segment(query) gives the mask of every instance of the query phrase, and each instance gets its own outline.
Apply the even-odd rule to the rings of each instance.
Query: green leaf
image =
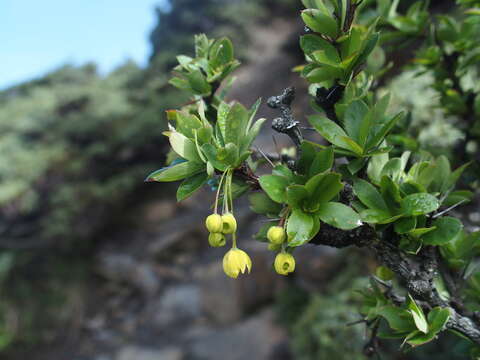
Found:
[[[206,170],[206,166],[204,163],[200,163],[191,161],[186,161],[175,165],[158,170],[152,173],[146,178],[146,182],[169,182],[181,180],[188,177],[192,176]]]
[[[463,229],[463,225],[460,220],[452,217],[443,217],[435,220],[431,225],[437,228],[424,236],[422,238],[423,243],[429,245],[443,245],[448,243],[455,239]]]
[[[367,222],[365,223],[376,224],[389,223],[394,221],[397,219],[392,219],[391,215],[380,210],[376,209],[367,209],[361,211],[360,214],[362,221]]]
[[[254,119],[262,102],[262,100],[260,97],[252,106],[248,112],[249,116],[249,120],[248,121],[246,131],[247,129],[247,133],[249,133],[251,129]]]
[[[310,123],[326,140],[335,145],[341,148],[352,150],[354,152],[361,150],[361,147],[348,137],[344,130],[338,125],[334,122],[321,115],[314,115],[307,117]]]
[[[206,183],[209,177],[207,173],[201,173],[185,179],[181,184],[177,190],[177,201],[179,202],[191,196]]]
[[[367,142],[366,149],[371,149],[379,145],[383,141],[385,137],[399,120],[403,118],[404,114],[405,113],[401,112],[390,119],[386,122],[380,125],[375,127],[375,131],[369,136],[369,140]]]
[[[420,238],[420,237],[433,231],[437,228],[435,227],[429,227],[425,228],[417,228],[408,232],[409,235],[415,238]]]
[[[312,177],[318,174],[326,171],[331,169],[333,165],[334,161],[334,152],[332,147],[328,147],[328,148],[321,150],[317,152],[309,170],[309,177]]]
[[[217,156],[218,160],[219,160],[225,164],[234,168],[238,166],[239,152],[238,147],[233,143],[228,142],[225,146],[225,147],[218,149],[217,154]]]
[[[401,203],[402,210],[405,215],[410,216],[424,215],[432,212],[438,209],[440,204],[437,198],[427,193],[410,194],[402,200]]]
[[[206,96],[210,95],[212,89],[210,84],[207,81],[205,77],[200,70],[197,70],[185,75],[193,91],[197,94],[202,96]]]
[[[210,49],[210,53],[209,55],[210,61],[210,65],[215,69],[221,66],[229,63],[234,60],[234,53],[233,46],[230,40],[224,37],[217,40],[215,42]]]
[[[212,164],[214,168],[222,172],[226,170],[228,166],[224,163],[219,160],[217,149],[211,144],[205,144],[201,146],[201,148],[203,153],[211,164]]]
[[[335,47],[327,41],[321,38],[320,36],[312,34],[308,34],[301,37],[300,41],[300,45],[304,53],[309,56],[314,52],[319,51],[319,50],[324,51],[328,59],[329,59],[335,63],[340,63],[340,58],[337,51]]]
[[[239,103],[235,103],[230,109],[226,119],[224,139],[225,143],[232,143],[238,146],[241,140],[246,134],[246,128],[249,120],[249,116],[248,111],[244,106]]]
[[[256,192],[249,194],[248,199],[249,197],[250,207],[252,211],[258,214],[263,214],[269,216],[276,216],[281,212],[282,206],[277,203],[272,201],[265,193],[261,192]]]
[[[176,131],[172,131],[169,135],[169,141],[172,148],[178,155],[185,159],[198,162],[202,162],[197,150],[195,143],[185,136]]]
[[[408,311],[398,307],[391,305],[387,305],[380,308],[376,311],[378,315],[386,319],[390,327],[395,330],[401,332],[409,332],[415,329],[415,325],[411,315]]]
[[[310,167],[316,156],[316,151],[314,146],[310,143],[306,141],[303,141],[300,147],[301,153],[299,161],[298,159],[297,171],[301,173],[301,174],[305,174],[309,172]]]
[[[384,166],[381,172],[380,176],[382,177],[386,176],[390,177],[393,181],[395,181],[399,182],[402,171],[402,160],[399,158],[393,158],[388,161]]]
[[[305,186],[299,185],[292,185],[288,187],[287,188],[286,192],[287,200],[288,204],[293,208],[301,208],[303,205],[304,200],[308,198],[309,194]]]
[[[244,151],[248,150],[255,139],[258,135],[260,131],[263,124],[264,124],[266,120],[267,119],[264,118],[257,120],[251,127],[248,131],[247,135],[243,138],[241,145],[241,149]]]
[[[338,79],[342,79],[344,74],[342,69],[340,68],[329,65],[324,65],[315,68],[309,72],[304,76],[310,83],[318,83],[326,81]]]
[[[227,118],[230,111],[230,106],[226,103],[222,101],[219,105],[217,109],[217,126],[220,131],[223,140],[224,138],[225,140],[226,128]]]
[[[413,319],[418,330],[419,330],[424,333],[428,333],[428,324],[422,309],[418,306],[409,293],[408,295],[408,299],[407,301],[409,310],[413,317]]]
[[[336,228],[344,230],[351,230],[363,225],[359,215],[351,208],[343,204],[334,202],[329,202],[320,204],[319,211],[318,209],[317,214],[322,221]]]
[[[375,275],[382,280],[387,281],[389,281],[395,278],[395,275],[393,271],[388,268],[384,266],[378,266],[376,270]]]
[[[354,184],[353,188],[355,193],[362,203],[371,209],[377,210],[385,214],[390,214],[390,211],[382,196],[374,186],[365,180],[359,179]]]
[[[347,132],[350,137],[357,142],[361,144],[361,135],[363,122],[369,110],[368,106],[361,100],[356,100],[349,104],[345,112],[344,119],[344,125]],[[367,130],[368,133],[369,126]]]
[[[317,211],[320,204],[328,202],[332,199],[343,189],[343,185],[340,180],[341,180],[341,175],[336,173],[325,173],[323,174],[319,174],[308,180],[308,182],[304,185],[309,193],[310,197],[305,205],[305,210],[312,212]]]
[[[376,155],[371,157],[369,164],[367,168],[367,173],[369,178],[372,182],[376,184],[380,184],[381,178],[381,172],[384,166],[388,161],[389,159],[389,155],[387,154],[382,154],[380,155]]]
[[[175,118],[176,124],[176,130],[191,139],[195,139],[194,138],[195,131],[198,131],[203,125],[200,119],[194,115],[188,113],[184,111],[178,111],[172,112],[168,112]]]
[[[380,184],[382,196],[389,209],[391,214],[398,214],[400,209],[400,204],[401,200],[400,190],[397,184],[391,178],[387,176],[383,176]]]
[[[406,218],[402,218],[395,222],[394,228],[396,233],[401,234],[405,234],[412,231],[416,228],[417,222],[416,217],[404,217]]]
[[[265,175],[260,177],[259,181],[262,188],[272,200],[278,203],[286,203],[287,199],[286,198],[286,190],[290,182],[285,177],[273,175]]]
[[[307,242],[311,239],[312,232],[314,228],[314,222],[313,215],[304,213],[304,212],[298,209],[294,209],[288,219],[287,225],[288,245],[293,247],[295,246],[299,246]]]
[[[282,176],[286,178],[290,181],[292,181],[294,177],[294,175],[293,171],[286,166],[287,165],[280,164],[278,165],[277,165],[273,168],[272,173],[274,175]]]
[[[308,27],[315,32],[326,35],[332,38],[336,38],[338,34],[338,26],[336,21],[332,18],[321,11],[316,9],[307,9],[301,12],[301,16],[303,20]]]
[[[406,342],[413,347],[419,346],[429,342],[433,340],[437,335],[444,327],[448,321],[450,317],[450,313],[449,309],[445,308],[436,307],[431,310],[428,315],[429,330],[427,334],[423,334],[419,332],[412,336],[410,336]]]

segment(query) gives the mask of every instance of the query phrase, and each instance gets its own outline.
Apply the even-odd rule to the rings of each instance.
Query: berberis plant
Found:
[[[225,273],[233,278],[250,271],[252,264],[249,255],[237,246],[234,199],[248,193],[252,210],[270,219],[255,236],[277,254],[273,266],[280,275],[287,275],[295,270],[294,250],[309,243],[343,248],[349,246],[364,247],[376,256],[379,266],[368,287],[362,291],[364,302],[361,312],[364,322],[371,330],[371,345],[375,353],[376,338],[401,338],[404,346],[415,347],[434,340],[441,331],[449,330],[471,341],[474,357],[480,342],[479,286],[480,276],[476,260],[480,250],[480,232],[467,232],[461,220],[451,215],[453,209],[472,200],[478,181],[478,151],[480,132],[480,100],[478,82],[470,81],[478,75],[480,22],[480,1],[457,1],[458,17],[430,15],[427,1],[415,2],[403,15],[399,11],[399,0],[302,0],[306,8],[300,13],[306,28],[299,41],[307,63],[295,68],[308,83],[313,115],[307,116],[309,124],[326,140],[320,143],[306,139],[291,109],[296,93],[291,87],[268,100],[268,106],[279,110],[280,116],[272,121],[272,129],[292,138],[296,151],[274,156],[252,150],[252,145],[266,119],[255,120],[260,99],[250,109],[237,102],[227,102],[226,95],[233,82],[231,74],[238,66],[230,40],[223,38],[214,41],[201,34],[195,37],[195,57],[179,56],[171,84],[191,94],[193,100],[181,109],[167,111],[170,129],[164,134],[169,137],[172,150],[169,166],[149,174],[147,181],[166,182],[183,180],[176,193],[179,202],[207,184],[216,190],[212,214],[206,220],[210,245],[218,247],[227,245],[227,236],[232,238],[222,263]],[[418,73],[431,72],[443,111],[457,119],[457,126],[465,131],[465,139],[455,151],[434,154],[420,148],[408,128],[410,114],[389,112],[390,95],[381,93],[378,83],[392,65],[384,63],[385,51],[421,43],[412,61]],[[266,160],[274,167],[271,174],[257,176],[258,166]],[[455,190],[458,181],[469,190]]]

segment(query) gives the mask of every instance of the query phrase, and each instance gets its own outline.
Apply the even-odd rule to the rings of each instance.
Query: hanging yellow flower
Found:
[[[277,255],[275,259],[274,266],[275,269],[277,273],[283,275],[287,275],[295,270],[295,260],[293,256],[291,254],[282,252]]]
[[[221,233],[223,228],[223,225],[222,216],[218,214],[211,214],[206,218],[205,223],[207,230],[211,233]]]
[[[233,278],[237,278],[240,273],[244,274],[246,272],[250,273],[252,266],[252,262],[250,258],[246,252],[235,247],[226,253],[223,259],[223,267],[224,271],[229,277]]]
[[[271,243],[275,245],[279,245],[283,243],[284,242],[286,238],[286,234],[284,228],[280,226],[274,226],[270,227],[267,233],[267,237],[270,243]]]
[[[233,214],[229,213],[222,215],[223,227],[222,233],[227,234],[232,234],[236,232],[237,228],[237,223],[235,218]]]
[[[226,240],[224,235],[221,233],[210,233],[208,239],[210,246],[215,247],[221,247],[225,245],[226,244]]]

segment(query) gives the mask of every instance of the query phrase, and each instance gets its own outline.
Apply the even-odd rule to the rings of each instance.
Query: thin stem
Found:
[[[215,201],[214,213],[217,214],[218,212],[218,207],[219,195],[222,185],[226,172],[224,172],[221,177],[217,190]]]

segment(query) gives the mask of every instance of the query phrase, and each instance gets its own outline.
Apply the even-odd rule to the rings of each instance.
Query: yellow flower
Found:
[[[228,251],[225,255],[223,259],[223,267],[224,271],[229,277],[233,278],[237,278],[240,273],[244,274],[247,270],[249,274],[252,267],[252,263],[250,258],[247,253],[237,248],[233,248]]]
[[[237,227],[237,223],[235,218],[232,213],[228,213],[222,216],[223,225],[223,229],[222,232],[225,234],[232,234],[236,232]]]
[[[220,247],[225,245],[226,243],[225,236],[221,233],[210,233],[208,240],[211,247]]]
[[[280,253],[275,257],[274,267],[277,273],[283,275],[287,275],[295,270],[295,260],[293,256],[291,254],[287,253]]]
[[[285,241],[286,237],[286,234],[284,229],[280,226],[273,226],[271,227],[270,227],[267,233],[267,237],[271,244],[279,245],[281,244]]]
[[[221,232],[223,228],[223,223],[222,218],[223,217],[218,214],[211,214],[206,218],[205,223],[207,230],[211,233],[219,233]]]

